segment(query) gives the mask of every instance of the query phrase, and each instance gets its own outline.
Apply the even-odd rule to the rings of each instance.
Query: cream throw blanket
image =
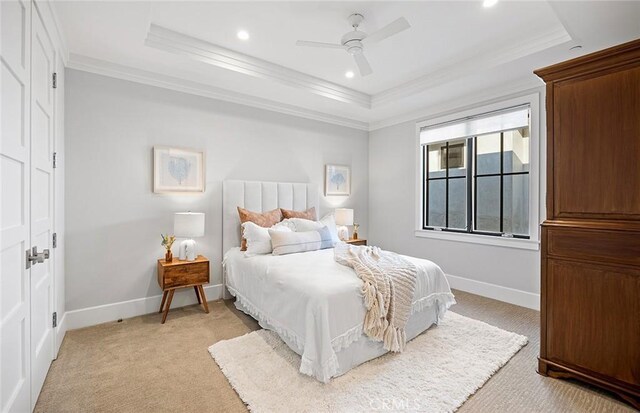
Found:
[[[344,243],[338,243],[335,247],[335,258],[336,262],[354,269],[357,275],[363,282],[362,290],[366,312],[364,323],[364,332],[367,336],[376,341],[383,341],[384,349],[395,352],[403,352],[406,342],[405,327],[411,313],[412,301],[416,285],[417,269],[412,263],[393,252],[384,251],[377,247],[354,246]]]

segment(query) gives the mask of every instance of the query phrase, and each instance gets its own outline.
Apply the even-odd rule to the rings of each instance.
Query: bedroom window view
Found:
[[[424,167],[423,186],[423,229],[520,238],[529,238],[529,187],[530,153],[529,107],[506,110],[496,114],[480,116],[461,121],[456,121],[421,129],[422,154]],[[456,137],[442,142],[443,137]]]

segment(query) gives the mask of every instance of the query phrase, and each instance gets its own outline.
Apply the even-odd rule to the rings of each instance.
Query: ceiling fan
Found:
[[[357,29],[364,19],[363,15],[356,13],[349,16],[348,20],[354,30],[347,33],[342,37],[340,44],[298,40],[295,45],[302,46],[343,49],[353,56],[361,75],[366,76],[372,73],[372,68],[363,53],[365,45],[379,42],[411,27],[408,21],[403,17],[399,18],[375,32],[369,35]]]

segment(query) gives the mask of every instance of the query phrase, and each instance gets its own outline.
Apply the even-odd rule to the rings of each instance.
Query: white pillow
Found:
[[[327,227],[330,233],[333,244],[339,242],[339,240],[337,232],[337,228],[335,223],[335,219],[333,214],[327,214],[322,218],[318,221],[313,221],[305,219],[297,218],[293,218],[287,219],[281,222],[283,225],[286,221],[286,225],[293,230],[297,232],[301,232],[315,230],[319,229],[323,227]],[[293,228],[291,228],[291,224],[293,224]]]
[[[289,218],[281,221],[278,225],[284,226],[288,228],[293,232],[297,231],[296,230],[295,220],[297,220],[300,218]]]
[[[269,232],[273,247],[273,255],[281,255],[330,248],[334,247],[330,232],[327,227],[322,228],[310,231],[296,232],[277,231],[269,228]]]
[[[338,234],[337,227],[335,221],[335,217],[332,213],[324,216],[319,222],[325,225],[328,229],[329,230],[334,244],[340,241]]]
[[[247,248],[245,252],[245,256],[253,256],[261,254],[268,254],[272,252],[271,238],[269,234],[269,230],[277,232],[292,232],[292,230],[286,226],[279,223],[269,228],[262,227],[252,222],[249,221],[242,224],[243,231],[243,235],[246,240]]]

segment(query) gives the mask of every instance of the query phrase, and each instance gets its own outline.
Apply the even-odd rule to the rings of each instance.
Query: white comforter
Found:
[[[233,248],[225,255],[223,263],[226,277],[226,285],[232,295],[236,297],[242,309],[248,312],[264,326],[274,330],[302,357],[300,371],[326,383],[339,369],[336,353],[358,340],[362,335],[365,312],[361,290],[362,282],[352,269],[335,262],[333,249],[329,249],[281,256],[265,255],[247,257],[237,248]],[[404,256],[418,267],[417,283],[412,306],[412,314],[433,305],[438,307],[438,320],[455,301],[443,271],[432,261]]]

